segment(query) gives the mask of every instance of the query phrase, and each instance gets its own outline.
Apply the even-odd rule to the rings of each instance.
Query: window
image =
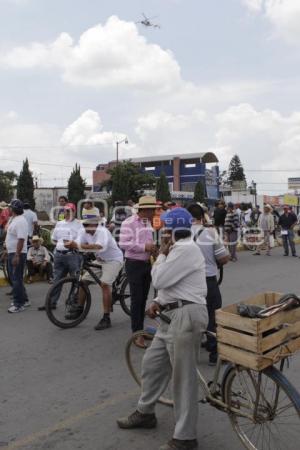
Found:
[[[194,163],[186,163],[185,166],[185,168],[195,168],[196,166],[196,164]]]

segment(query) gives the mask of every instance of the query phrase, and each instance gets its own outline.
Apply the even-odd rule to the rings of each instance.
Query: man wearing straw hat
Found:
[[[119,247],[125,251],[125,266],[131,293],[131,322],[132,332],[143,330],[144,326],[144,319],[146,304],[150,287],[151,279],[151,268],[150,257],[155,253],[157,249],[153,239],[153,229],[151,223],[157,207],[155,198],[151,196],[144,196],[139,199],[138,208],[138,212],[124,221],[121,226]],[[137,346],[144,348],[145,344],[143,338],[138,338],[136,342]]]
[[[263,248],[264,247],[266,247],[266,255],[270,256],[271,254],[271,237],[273,232],[275,228],[273,213],[273,208],[268,204],[267,203],[264,207],[263,212],[259,217],[258,222],[258,227],[263,233],[263,242],[258,246],[256,251],[253,255],[260,255]]]
[[[43,246],[43,239],[37,235],[32,237],[32,245],[29,249],[27,255],[27,264],[29,276],[28,283],[33,283],[33,276],[38,272],[42,277],[46,273],[49,284],[53,284],[53,269],[50,261],[50,257],[47,248]]]

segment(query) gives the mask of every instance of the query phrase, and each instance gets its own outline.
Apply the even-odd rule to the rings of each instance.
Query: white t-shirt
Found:
[[[57,222],[57,223],[52,234],[52,240],[57,241],[56,248],[59,251],[65,251],[69,250],[64,246],[64,240],[69,241],[76,241],[77,238],[80,232],[84,231],[84,228],[80,221],[76,219],[69,221],[64,220]]]
[[[79,246],[83,244],[89,244],[100,245],[103,249],[96,252],[96,256],[98,260],[107,261],[116,261],[123,262],[123,255],[122,251],[118,247],[116,242],[109,231],[104,227],[100,225],[97,229],[94,235],[88,234],[85,230],[80,233],[76,241]]]
[[[38,222],[37,214],[33,211],[29,209],[25,210],[24,211],[24,216],[28,224],[28,234],[31,238],[33,236],[34,228],[34,223]]]
[[[24,239],[24,243],[22,253],[27,253],[28,226],[28,224],[23,213],[22,215],[16,216],[11,218],[8,225],[6,239],[5,241],[8,254],[9,253],[15,253],[17,249],[17,244],[19,239]]]

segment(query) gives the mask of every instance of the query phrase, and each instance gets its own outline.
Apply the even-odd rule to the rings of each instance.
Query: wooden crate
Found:
[[[253,319],[240,316],[237,311],[237,304],[233,304],[216,311],[218,350],[221,359],[249,368],[259,371],[279,361],[284,357],[289,355],[300,349],[300,308],[296,308],[292,310],[279,312],[270,317],[261,319]],[[270,306],[276,304],[283,294],[274,292],[268,292],[253,296],[253,297],[240,303],[266,306]]]

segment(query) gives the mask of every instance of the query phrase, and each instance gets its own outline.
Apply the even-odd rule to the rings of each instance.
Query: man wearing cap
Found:
[[[29,201],[28,200],[24,200],[24,216],[28,224],[28,235],[29,241],[31,241],[33,234],[38,232],[38,221],[37,214],[33,211],[31,210]]]
[[[192,215],[182,208],[177,208],[163,215],[162,219],[165,224],[167,231],[160,250],[160,254],[152,270],[152,279],[154,287],[159,290],[157,297],[150,307],[148,313],[153,319],[161,310],[171,320],[170,324],[162,322],[156,333],[151,345],[145,354],[142,365],[142,392],[136,411],[128,417],[117,420],[119,427],[127,429],[136,428],[154,428],[157,424],[155,413],[155,406],[172,378],[175,424],[175,429],[172,440],[159,450],[191,450],[197,448],[198,393],[198,382],[197,367],[199,362],[201,335],[207,329],[208,317],[206,302],[207,289],[205,275],[205,260],[200,250],[191,237]]]
[[[289,256],[289,246],[290,246],[293,257],[297,257],[294,239],[294,228],[297,222],[297,217],[295,213],[289,210],[289,206],[284,204],[283,213],[279,219],[279,224],[281,227],[281,234],[283,242],[284,252],[284,256]]]
[[[13,304],[11,306],[8,310],[9,313],[16,313],[24,311],[24,307],[29,306],[30,305],[25,287],[23,278],[26,261],[28,233],[28,225],[24,215],[23,202],[17,199],[11,201],[10,207],[12,216],[11,217],[8,225],[5,243],[8,256],[8,270],[12,285]]]
[[[54,284],[69,274],[72,276],[78,275],[80,271],[81,258],[77,249],[71,249],[66,247],[65,244],[67,244],[71,241],[75,241],[80,233],[83,229],[83,227],[80,221],[76,219],[76,206],[72,203],[67,203],[64,208],[65,214],[65,219],[56,223],[56,225],[52,234],[52,240],[55,245],[54,258]],[[58,289],[53,289],[52,304],[53,309],[56,309],[56,304],[59,298],[60,292]],[[38,311],[45,311],[45,306],[38,307]]]
[[[42,277],[46,273],[49,284],[53,284],[53,272],[52,265],[50,261],[50,256],[46,247],[43,246],[43,239],[36,235],[32,237],[32,246],[28,249],[27,258],[27,262],[28,272],[29,276],[28,283],[32,283],[34,274],[39,273]]]
[[[266,247],[266,255],[270,256],[271,254],[271,236],[274,231],[275,227],[274,219],[273,214],[273,210],[271,206],[267,204],[264,206],[263,213],[259,215],[258,222],[258,227],[263,233],[263,242],[259,245],[254,253],[254,255],[260,255],[261,251],[264,246]]]
[[[96,258],[99,263],[99,269],[93,269],[93,273],[98,277],[101,282],[104,314],[99,323],[95,326],[95,330],[103,330],[111,327],[111,322],[110,315],[112,304],[112,286],[116,279],[123,265],[123,253],[119,248],[115,240],[107,228],[102,226],[96,219],[87,219],[82,222],[84,228],[79,234],[75,242],[72,242],[66,247],[78,249],[84,252],[92,252],[96,254]],[[84,298],[70,313],[66,318],[72,320],[82,315]],[[87,272],[81,279],[88,284],[96,284],[94,278]]]
[[[229,259],[229,254],[224,245],[217,231],[214,227],[206,227],[205,213],[203,209],[199,204],[196,203],[191,205],[187,208],[193,217],[192,231],[194,240],[199,247],[204,257],[206,266],[207,298],[206,296],[209,321],[207,330],[214,333],[216,332],[216,322],[215,311],[222,307],[222,298],[217,279],[218,271],[218,267],[222,266],[228,263]],[[207,338],[206,349],[209,353],[209,365],[216,365],[217,361],[217,342],[215,337],[208,335]]]
[[[138,208],[138,213],[123,221],[120,230],[120,238],[119,245],[121,249],[125,251],[125,264],[126,272],[130,287],[131,297],[131,325],[133,333],[144,329],[144,320],[145,310],[151,282],[151,269],[150,256],[156,253],[157,248],[153,239],[153,230],[151,224],[157,206],[155,197],[149,196],[144,196],[139,199]],[[135,344],[141,347],[145,345],[142,338],[138,338]]]

